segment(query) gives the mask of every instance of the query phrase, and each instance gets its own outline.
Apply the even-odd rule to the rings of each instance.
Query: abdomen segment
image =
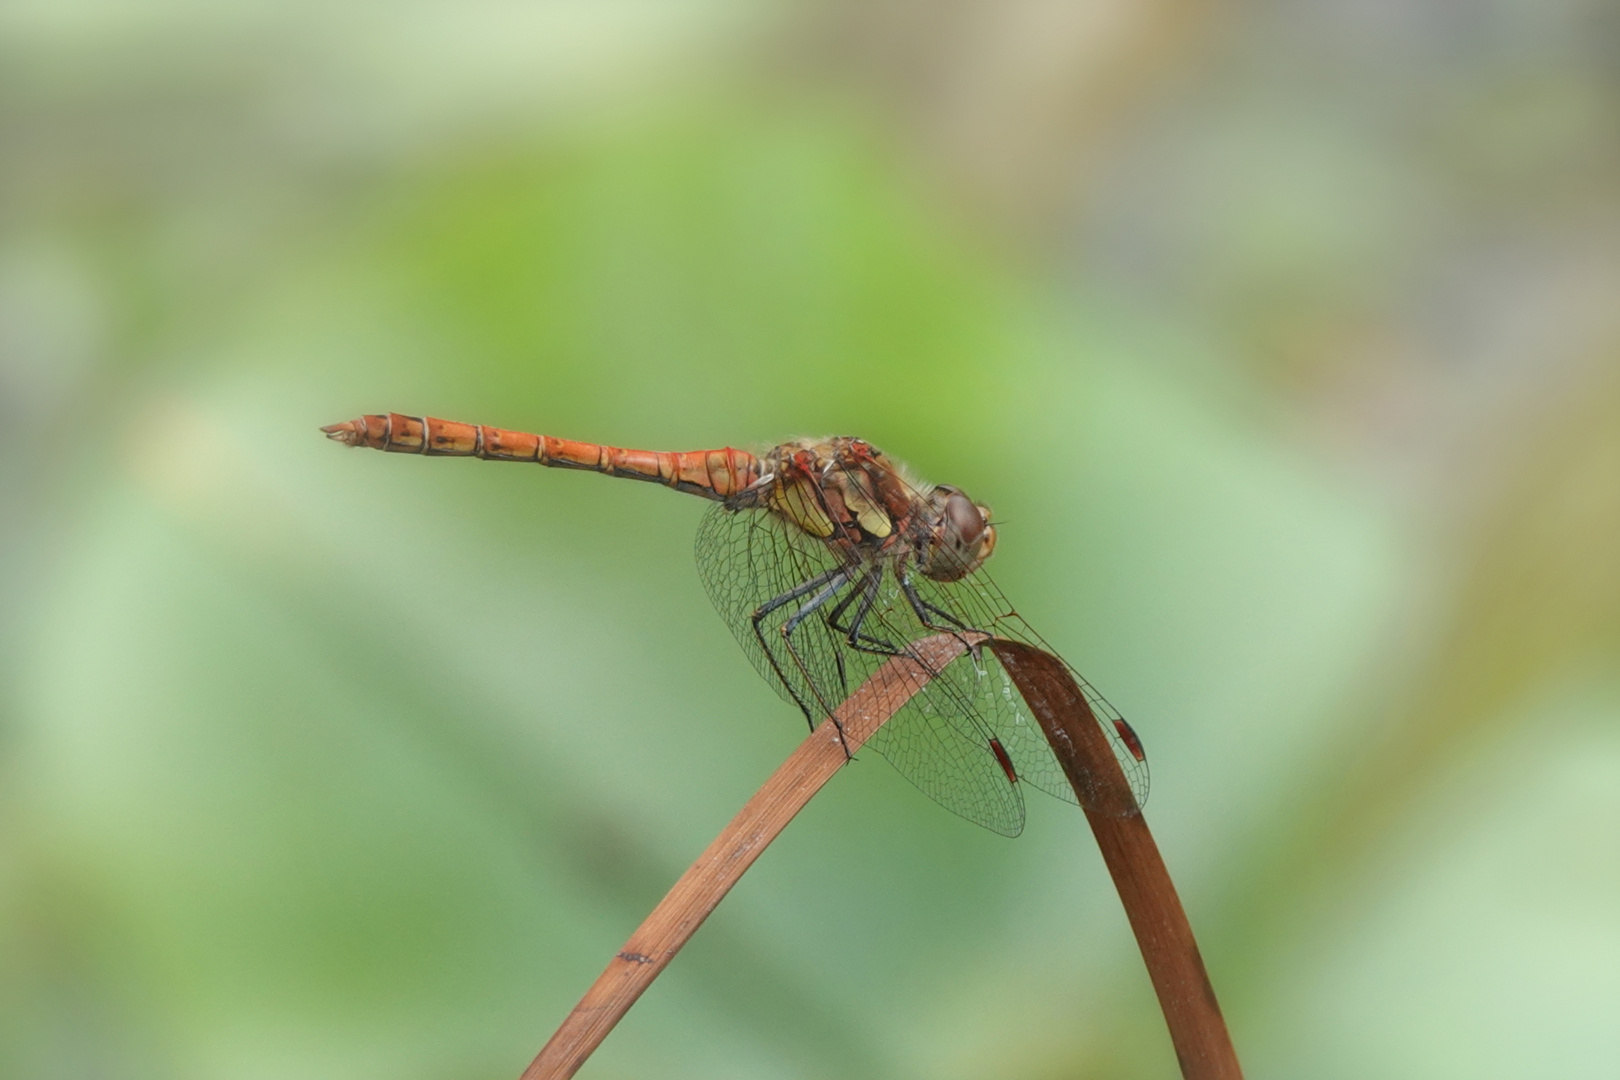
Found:
[[[372,414],[321,428],[330,438],[350,446],[364,446],[389,452],[439,456],[468,456],[491,460],[526,462],[552,467],[581,469],[658,483],[711,499],[724,500],[752,484],[760,475],[759,461],[748,452],[731,448],[678,452],[632,450],[432,418],[391,414]]]

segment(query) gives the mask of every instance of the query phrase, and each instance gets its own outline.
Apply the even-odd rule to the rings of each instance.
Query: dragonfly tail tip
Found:
[[[324,426],[320,429],[328,438],[350,446],[358,445],[360,441],[360,435],[353,420]]]

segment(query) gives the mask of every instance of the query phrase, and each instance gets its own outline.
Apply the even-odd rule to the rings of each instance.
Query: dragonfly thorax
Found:
[[[908,479],[899,466],[866,441],[847,436],[821,440],[803,439],[779,445],[763,456],[763,474],[754,488],[727,504],[733,508],[764,505],[795,527],[842,550],[850,562],[872,562],[908,558],[923,576],[942,582],[956,581],[978,568],[994,549],[995,537],[989,509],[948,484],[932,487]]]

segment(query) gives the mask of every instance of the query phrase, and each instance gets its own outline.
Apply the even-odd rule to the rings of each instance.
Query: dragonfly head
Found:
[[[996,531],[990,520],[990,508],[974,502],[958,488],[940,484],[928,497],[930,511],[927,540],[919,552],[918,569],[924,576],[946,582],[958,580],[975,570],[989,557],[995,547]]]

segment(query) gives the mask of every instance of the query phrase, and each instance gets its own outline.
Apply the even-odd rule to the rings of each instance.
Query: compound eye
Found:
[[[947,497],[944,509],[944,515],[949,534],[965,546],[970,547],[976,545],[985,529],[985,518],[971,500],[960,492],[954,492]]]

